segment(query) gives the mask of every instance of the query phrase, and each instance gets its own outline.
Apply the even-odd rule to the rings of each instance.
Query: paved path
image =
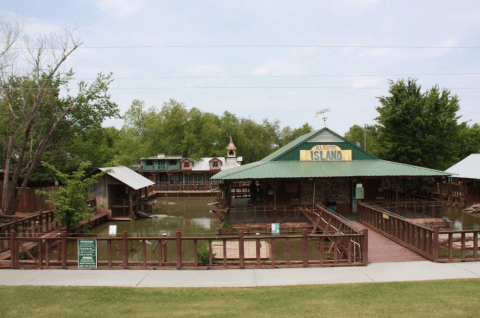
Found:
[[[394,242],[374,230],[363,225],[355,221],[354,226],[360,229],[368,229],[368,259],[369,263],[398,262],[423,261],[427,260],[425,258]]]
[[[480,278],[480,262],[439,264],[426,261],[418,262],[380,263],[370,264],[364,267],[308,268],[274,269],[216,270],[209,271],[205,270],[198,271],[192,270],[0,270],[0,285],[75,286],[114,286],[137,287],[249,287],[295,285],[318,284],[359,283],[430,280],[447,279]]]

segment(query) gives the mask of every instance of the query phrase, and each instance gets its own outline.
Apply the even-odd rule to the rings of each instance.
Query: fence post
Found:
[[[124,231],[123,234],[123,269],[126,269],[128,264],[128,243],[127,239],[128,235],[127,231]]]
[[[302,253],[303,263],[303,267],[308,267],[308,248],[307,243],[308,245],[307,236],[307,231],[306,229],[302,229]]]
[[[368,265],[368,229],[363,229],[362,234],[364,234],[364,237],[362,249],[363,264],[366,266]]]
[[[245,268],[244,259],[244,232],[243,230],[239,230],[238,232],[239,240],[239,261],[240,269],[244,269]]]
[[[67,233],[66,231],[62,231],[62,247],[61,245],[62,252],[61,250],[62,256],[62,269],[66,269],[67,267],[67,251],[68,251],[67,247],[67,243],[66,239]]]
[[[182,265],[182,250],[181,237],[181,233],[182,232],[178,231],[176,233],[176,244],[177,260],[176,265],[177,269],[181,269]]]
[[[434,262],[438,262],[439,258],[439,227],[435,226],[433,230],[433,260]]]
[[[16,243],[15,239],[16,233],[14,230],[11,230],[10,233],[10,241],[11,263],[11,267],[13,270],[16,266]]]

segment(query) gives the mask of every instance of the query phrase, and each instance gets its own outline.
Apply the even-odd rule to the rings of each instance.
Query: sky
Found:
[[[264,119],[280,121],[280,125],[295,128],[307,123],[318,129],[325,127],[321,117],[315,117],[315,111],[328,109],[326,126],[342,135],[353,125],[374,124],[379,104],[377,97],[388,95],[389,80],[416,78],[424,90],[436,84],[459,96],[461,121],[480,124],[480,108],[477,104],[480,94],[480,1],[406,0],[204,0],[198,1],[182,0],[158,1],[136,0],[2,0],[0,4],[0,11],[24,17],[28,32],[52,32],[64,26],[78,26],[77,34],[84,43],[66,63],[66,67],[74,69],[76,79],[93,80],[99,72],[114,74],[110,91],[112,100],[118,104],[123,115],[135,98],[144,101],[147,107],[158,107],[171,98],[184,103],[188,109],[193,107],[222,116],[225,111],[260,122]],[[108,119],[103,126],[123,127],[122,119]]]

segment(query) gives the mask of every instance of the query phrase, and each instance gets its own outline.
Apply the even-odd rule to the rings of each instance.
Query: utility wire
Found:
[[[167,48],[372,48],[377,49],[381,48],[398,49],[480,49],[480,46],[407,46],[385,45],[310,45],[278,44],[227,44],[225,45],[136,45],[114,46],[81,46],[76,49],[144,49]],[[39,49],[36,47],[17,47],[9,49]],[[46,48],[44,49],[57,50],[64,50],[64,48]]]
[[[418,74],[324,74],[302,75],[231,75],[209,76],[169,76],[153,77],[149,78],[135,77],[130,78],[126,77],[113,78],[113,80],[144,80],[167,79],[199,79],[232,78],[290,78],[313,77],[376,77],[399,76],[452,76],[475,75],[480,75],[480,73],[420,73]],[[73,78],[72,80],[82,80],[86,81],[91,80],[95,80],[94,78],[84,79],[77,79]]]

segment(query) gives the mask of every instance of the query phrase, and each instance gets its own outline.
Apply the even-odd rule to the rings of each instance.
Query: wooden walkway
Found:
[[[368,262],[371,263],[396,262],[425,261],[427,260],[421,256],[398,244],[394,242],[370,228],[367,227],[355,221],[354,226],[359,229],[368,229]]]

